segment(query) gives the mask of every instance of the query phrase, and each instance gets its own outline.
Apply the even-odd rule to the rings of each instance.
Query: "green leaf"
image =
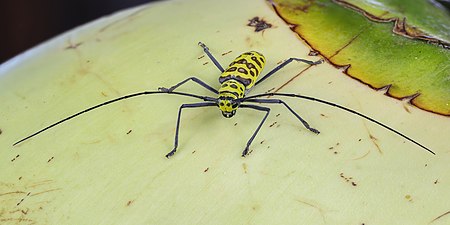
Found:
[[[394,21],[396,24],[394,31],[402,35],[413,38],[417,38],[443,44],[448,48],[450,40],[450,34],[449,30],[450,26],[450,17],[448,13],[442,6],[434,2],[421,0],[419,1],[415,1],[413,5],[404,0],[379,0],[375,1],[363,0],[338,0],[334,1],[348,7],[349,7],[362,13],[369,18],[376,21]]]
[[[294,25],[292,29],[296,32],[317,51],[327,58],[330,62],[337,66],[349,66],[345,72],[350,76],[377,89],[389,87],[386,94],[399,99],[406,98],[411,98],[411,103],[416,106],[425,110],[445,115],[450,115],[450,51],[438,45],[428,43],[422,40],[412,39],[393,33],[394,22],[378,22],[368,19],[363,15],[330,0],[306,1],[277,0],[274,4],[275,8],[281,17],[288,23]],[[447,25],[433,27],[443,36],[448,38],[449,30]],[[438,18],[442,18],[445,14],[434,13]],[[426,7],[419,7],[418,9],[430,10]],[[422,14],[409,12],[418,16]],[[378,8],[377,13],[382,12]],[[390,9],[387,6],[384,10]]]

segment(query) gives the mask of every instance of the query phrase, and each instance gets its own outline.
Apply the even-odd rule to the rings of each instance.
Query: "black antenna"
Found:
[[[173,92],[151,91],[142,91],[144,92],[140,92],[127,95],[110,100],[91,107],[81,111],[61,120],[46,127],[20,140],[14,143],[13,146],[15,146],[20,143],[33,137],[47,130],[56,126],[73,118],[81,115],[88,112],[106,105],[123,100],[135,97],[144,95],[161,94],[171,94],[185,96],[200,99],[206,101],[213,101],[216,99],[209,97],[205,96],[201,96],[193,94],[181,92]]]
[[[396,130],[378,121],[360,113],[356,111],[337,104],[316,98],[313,97],[296,94],[284,93],[265,93],[263,94],[259,94],[247,97],[240,99],[241,102],[245,102],[246,100],[258,98],[268,96],[277,96],[292,97],[304,99],[317,102],[335,107],[351,113],[359,116],[367,120],[385,128],[390,131],[396,134],[417,145],[429,152],[435,155],[435,154],[432,150],[410,138]]]

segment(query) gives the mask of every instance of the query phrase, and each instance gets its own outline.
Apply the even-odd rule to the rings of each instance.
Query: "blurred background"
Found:
[[[63,32],[119,10],[128,8],[150,2],[153,0],[54,0],[41,0],[37,1],[29,0],[0,0],[0,26],[3,30],[0,35],[0,64],[28,49]]]
[[[157,0],[37,0],[0,0],[0,26],[3,30],[0,35],[0,64],[20,53],[30,48],[63,32],[119,10],[128,8]],[[438,1],[448,9],[450,9],[450,0],[427,0],[433,2]]]

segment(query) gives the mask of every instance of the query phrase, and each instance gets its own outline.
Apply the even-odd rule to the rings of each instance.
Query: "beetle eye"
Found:
[[[233,103],[232,106],[232,108],[237,108],[238,107],[238,103]]]

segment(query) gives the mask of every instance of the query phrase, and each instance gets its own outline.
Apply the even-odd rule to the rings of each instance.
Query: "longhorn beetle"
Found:
[[[303,125],[308,130],[316,134],[320,133],[317,129],[313,128],[285,102],[281,99],[267,98],[262,97],[274,96],[299,98],[317,102],[338,108],[359,116],[384,128],[398,135],[433,154],[435,154],[432,150],[390,127],[356,111],[334,103],[312,97],[297,94],[285,93],[268,93],[246,96],[252,88],[268,78],[293,61],[301,62],[311,65],[309,66],[320,64],[323,60],[313,61],[297,58],[290,58],[281,63],[258,80],[258,78],[265,64],[265,58],[262,54],[255,51],[246,52],[238,56],[225,70],[210,52],[208,47],[200,41],[198,44],[218,69],[220,70],[221,74],[219,78],[220,88],[216,89],[195,77],[190,77],[169,88],[160,87],[157,91],[147,91],[126,95],[91,107],[70,116],[46,127],[20,140],[13,144],[14,146],[68,120],[95,109],[115,102],[143,95],[164,94],[168,94],[191,97],[202,100],[202,102],[182,104],[179,109],[176,125],[174,147],[166,156],[168,158],[174,155],[177,150],[178,144],[180,121],[182,110],[186,108],[196,108],[217,106],[224,117],[229,118],[234,116],[238,108],[246,108],[264,112],[265,114],[255,131],[248,141],[242,154],[242,158],[248,155],[250,146],[262,126],[266,120],[270,112],[270,108],[253,104],[250,103],[280,104],[286,107]],[[204,88],[217,95],[218,97],[201,96],[189,93],[174,91],[179,87],[189,81],[192,81]]]

